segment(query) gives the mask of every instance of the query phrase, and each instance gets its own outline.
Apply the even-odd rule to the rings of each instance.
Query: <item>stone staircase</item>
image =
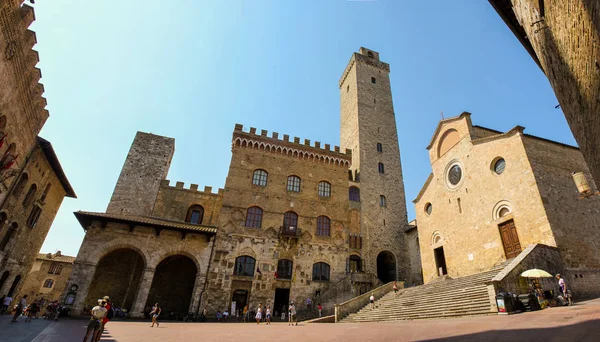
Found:
[[[375,308],[371,310],[370,305],[367,305],[357,312],[349,315],[340,321],[344,323],[405,320],[489,314],[492,312],[492,305],[486,284],[506,266],[509,262],[504,262],[485,272],[455,279],[443,279],[423,285],[400,290],[397,296],[392,291],[375,301]]]

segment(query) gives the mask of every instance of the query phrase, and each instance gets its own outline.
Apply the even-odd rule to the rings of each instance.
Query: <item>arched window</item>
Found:
[[[329,281],[330,277],[330,266],[327,264],[323,262],[318,262],[320,263],[316,263],[313,265],[313,269],[312,280],[315,281]]]
[[[360,202],[360,189],[357,187],[356,187],[353,186],[349,188],[349,200],[351,201]]]
[[[265,170],[259,169],[258,169],[254,171],[252,180],[252,184],[264,187],[267,185],[268,174]]]
[[[4,236],[1,242],[0,243],[0,251],[4,251],[10,240],[12,236],[16,231],[18,228],[18,226],[16,222],[13,222]]]
[[[44,203],[45,200],[51,188],[51,184],[47,184],[47,185],[41,197],[40,198],[40,202]]]
[[[27,220],[27,225],[32,228],[34,228],[37,223],[42,211],[42,210],[39,206],[35,205],[33,207]]]
[[[300,192],[301,179],[299,177],[295,176],[288,176],[287,183],[287,190],[290,191],[296,192]]]
[[[330,236],[330,219],[326,216],[319,216],[317,219],[317,229],[316,234],[319,236]]]
[[[243,276],[254,276],[255,264],[256,262],[254,258],[250,256],[241,256],[236,258],[234,273],[234,275]]]
[[[385,172],[384,168],[384,164],[380,162],[379,164],[378,162],[378,169],[379,173],[383,173],[382,174]]]
[[[22,203],[23,206],[26,207],[30,205],[33,200],[35,196],[37,189],[37,188],[36,184],[32,184],[29,189]]]
[[[380,207],[386,207],[387,205],[386,201],[386,197],[384,195],[380,195]]]
[[[13,194],[15,197],[19,197],[23,191],[28,180],[28,175],[25,173],[23,173],[20,178],[14,189]]]
[[[277,272],[277,278],[280,279],[291,279],[292,277],[293,263],[291,260],[283,259],[278,261]]]
[[[331,195],[331,185],[330,183],[325,181],[321,181],[318,185],[318,195],[321,197],[330,197]]]
[[[188,210],[186,217],[186,222],[192,223],[195,224],[201,224],[203,219],[204,212],[204,208],[200,205],[192,205]]]
[[[283,225],[286,230],[290,228],[291,227],[297,227],[298,223],[298,216],[295,212],[291,211],[289,211],[284,214],[284,220]]]
[[[257,207],[251,207],[247,209],[246,221],[245,224],[246,227],[257,228],[261,228],[263,214],[263,210],[261,208]]]
[[[382,145],[382,143],[378,143],[376,144],[377,150],[377,152],[383,152]]]
[[[54,280],[52,279],[46,279],[43,285],[44,288],[52,288],[53,286]]]

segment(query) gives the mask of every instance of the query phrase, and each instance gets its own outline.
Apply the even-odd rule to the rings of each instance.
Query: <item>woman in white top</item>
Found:
[[[374,294],[373,292],[369,299],[370,301],[370,305],[372,311],[374,308],[374,301],[375,299]]]
[[[256,318],[257,324],[259,324],[262,318],[262,304],[259,303],[257,311],[255,318]]]

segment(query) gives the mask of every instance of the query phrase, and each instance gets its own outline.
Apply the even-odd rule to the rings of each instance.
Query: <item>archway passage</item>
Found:
[[[188,257],[181,255],[174,255],[165,259],[157,266],[146,305],[147,307],[151,307],[158,302],[162,310],[162,316],[166,319],[174,319],[185,316],[189,311],[191,300],[196,278],[197,270],[196,264]]]
[[[19,285],[21,279],[21,275],[17,275],[14,280],[8,292],[8,296],[12,296],[11,297],[15,294],[15,290],[16,290],[18,285]]]
[[[380,280],[384,283],[386,283],[397,280],[396,269],[396,263],[394,255],[388,251],[381,251],[377,257],[377,275]]]
[[[4,286],[5,283],[8,278],[9,274],[9,271],[5,271],[0,278],[0,292]]]
[[[114,306],[126,309],[131,310],[139,288],[142,272],[145,266],[144,260],[138,252],[131,249],[119,249],[107,254],[99,261],[84,304],[89,306],[93,306],[97,305],[97,300],[107,295],[110,297]]]

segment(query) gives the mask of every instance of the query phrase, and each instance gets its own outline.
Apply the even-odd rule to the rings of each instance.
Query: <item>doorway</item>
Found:
[[[388,283],[397,280],[396,267],[396,263],[394,255],[388,251],[381,251],[377,257],[377,275],[380,280],[384,283]]]
[[[281,311],[283,308],[287,315],[287,308],[289,303],[290,289],[288,288],[276,288],[275,292],[275,296],[273,310],[278,312],[279,316],[281,315]]]
[[[243,315],[243,311],[244,307],[248,304],[248,290],[242,290],[238,289],[233,292],[232,297],[232,302],[236,303],[235,309],[237,312],[237,317],[241,317]],[[231,313],[232,316],[236,316],[236,313]]]
[[[507,259],[511,259],[517,256],[522,251],[515,224],[513,220],[509,220],[499,225],[499,229],[505,253]]]
[[[8,296],[12,297],[13,296],[16,289],[21,279],[21,275],[17,275],[14,280],[10,289],[8,292]]]
[[[434,254],[437,272],[439,277],[447,274],[447,270],[444,252],[443,247],[439,247],[434,249]]]

